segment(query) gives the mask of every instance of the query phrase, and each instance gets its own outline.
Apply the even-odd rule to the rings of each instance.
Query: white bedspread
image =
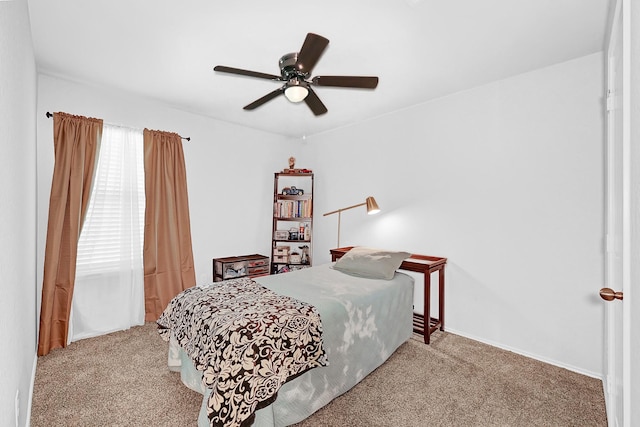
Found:
[[[379,366],[404,342],[412,336],[413,277],[398,272],[392,280],[377,280],[350,276],[332,269],[331,263],[284,274],[261,277],[255,281],[280,294],[290,296],[312,304],[319,312],[324,328],[323,339],[330,366],[315,368],[292,380],[282,386],[275,401],[270,405],[257,411],[254,426],[259,427],[287,426],[303,420],[338,396],[346,392]],[[195,369],[188,357],[181,352],[175,340],[170,341],[169,368],[180,371],[182,380],[189,388],[204,394],[203,404],[198,420],[199,427],[207,427],[206,404],[209,391],[202,386],[201,373]]]

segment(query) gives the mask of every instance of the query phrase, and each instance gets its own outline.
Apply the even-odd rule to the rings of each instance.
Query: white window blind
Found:
[[[130,129],[104,124],[103,133],[90,201],[79,241],[76,268],[76,277],[113,272],[119,270],[124,262],[138,260],[142,261],[142,245],[144,226],[145,201],[143,151],[143,134],[141,130]]]

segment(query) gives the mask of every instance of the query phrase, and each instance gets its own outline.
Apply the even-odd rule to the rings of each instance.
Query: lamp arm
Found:
[[[366,202],[362,202],[364,203],[357,204],[347,207],[336,210],[326,213],[323,214],[323,216],[326,216],[348,210],[358,207],[366,205]]]

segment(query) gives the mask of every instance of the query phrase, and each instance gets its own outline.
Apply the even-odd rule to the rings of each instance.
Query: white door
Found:
[[[624,118],[628,135],[628,155],[625,159],[628,168],[629,188],[629,202],[626,209],[629,226],[628,274],[629,278],[625,283],[623,330],[624,390],[624,426],[640,426],[640,362],[640,323],[638,317],[640,313],[640,296],[638,292],[640,288],[640,79],[640,34],[640,3],[635,0],[624,0],[624,54],[626,65],[624,83],[628,88],[624,104],[626,111]]]
[[[629,84],[628,116],[629,124],[629,145],[630,153],[628,162],[629,166],[630,186],[629,218],[630,228],[630,278],[624,299],[625,317],[624,321],[625,333],[624,341],[625,385],[625,423],[630,426],[640,426],[640,362],[640,322],[638,318],[640,314],[640,162],[640,79],[640,37],[638,33],[640,29],[640,5],[637,1],[625,0],[625,5],[630,9],[627,20],[628,28],[626,39],[629,43],[625,53],[629,58],[628,72],[626,80]]]
[[[607,287],[617,292],[620,298],[605,303],[605,393],[609,426],[615,427],[632,426],[630,398],[631,384],[630,380],[631,342],[630,302],[632,277],[636,275],[637,267],[631,265],[631,254],[635,252],[639,241],[637,227],[632,225],[632,219],[637,216],[633,207],[637,207],[638,195],[631,189],[637,189],[637,179],[632,171],[631,152],[629,103],[630,75],[629,47],[630,35],[629,21],[625,18],[630,1],[626,0],[617,0],[607,55],[607,184],[607,222],[606,226],[607,238],[606,273]]]

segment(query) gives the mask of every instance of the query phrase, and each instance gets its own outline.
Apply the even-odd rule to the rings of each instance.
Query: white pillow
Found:
[[[361,277],[389,280],[393,278],[395,272],[400,266],[403,261],[411,256],[410,253],[399,251],[391,251],[362,247],[354,247],[344,255],[334,264],[333,268],[345,273]]]

